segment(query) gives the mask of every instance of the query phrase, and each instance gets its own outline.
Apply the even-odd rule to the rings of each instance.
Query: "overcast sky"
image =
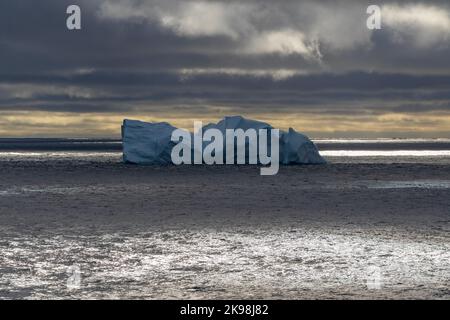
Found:
[[[215,121],[224,116],[239,114],[266,121],[282,128],[290,126],[315,137],[450,137],[450,5],[448,1],[369,1],[382,8],[382,30],[369,30],[366,26],[368,1],[205,1],[139,0],[0,0],[0,137],[23,136],[119,136],[122,118],[172,122],[176,126],[191,128],[193,119]],[[66,7],[77,3],[82,9],[82,31],[69,31],[66,27]]]

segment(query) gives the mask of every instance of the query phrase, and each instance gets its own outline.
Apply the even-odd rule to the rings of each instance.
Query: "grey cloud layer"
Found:
[[[230,107],[237,111],[268,112],[278,110],[284,112],[299,111],[340,113],[369,112],[375,113],[391,111],[406,112],[449,111],[450,65],[450,9],[447,1],[382,2],[383,30],[371,31],[365,28],[367,1],[204,1],[82,0],[76,1],[82,8],[82,31],[70,32],[65,27],[65,8],[74,1],[58,0],[3,0],[0,5],[0,110],[32,110],[86,112],[107,112],[164,110],[201,112],[205,106]]]

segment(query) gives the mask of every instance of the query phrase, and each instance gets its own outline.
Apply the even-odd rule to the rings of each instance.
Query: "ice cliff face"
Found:
[[[129,163],[141,164],[164,165],[171,163],[171,151],[176,142],[171,142],[171,137],[172,133],[176,128],[165,122],[157,123],[148,123],[135,120],[124,120],[122,128],[123,156],[124,162]]]
[[[288,132],[281,132],[280,139],[280,163],[285,165],[294,164],[322,164],[326,163],[325,159],[320,155],[317,148],[313,142],[306,136],[297,132],[293,129],[289,128]]]
[[[172,148],[177,144],[171,140],[171,134],[176,128],[165,122],[159,123],[149,123],[133,120],[124,120],[122,128],[123,152],[123,156],[124,162],[138,164],[144,164],[163,165],[172,164],[171,157]],[[323,164],[327,162],[322,158],[313,142],[307,137],[290,128],[288,132],[280,131],[279,147],[280,151],[280,163],[285,165],[296,164]],[[219,130],[225,135],[226,129],[243,129],[244,131],[248,129],[266,129],[270,132],[273,127],[266,123],[254,120],[246,119],[240,116],[234,116],[230,117],[226,117],[216,124],[209,124],[203,127],[203,131],[214,128]],[[208,144],[203,143],[203,147]]]

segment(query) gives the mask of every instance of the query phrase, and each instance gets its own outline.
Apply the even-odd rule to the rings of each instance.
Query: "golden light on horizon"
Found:
[[[81,113],[59,112],[29,111],[19,111],[17,112],[0,112],[0,137],[109,137],[116,138],[120,136],[120,130],[123,119],[127,118],[151,122],[168,122],[177,127],[193,130],[193,120],[201,121],[205,123],[216,122],[225,116],[234,114],[223,112],[223,114],[204,114],[180,113],[172,114],[160,112],[156,113]],[[383,136],[387,133],[407,137],[417,137],[421,136],[441,138],[450,137],[450,113],[440,112],[414,113],[388,113],[377,115],[340,115],[309,113],[247,113],[242,116],[266,122],[277,128],[284,129],[291,127],[313,137],[338,137],[343,134],[357,137],[360,132],[369,133],[373,136]]]

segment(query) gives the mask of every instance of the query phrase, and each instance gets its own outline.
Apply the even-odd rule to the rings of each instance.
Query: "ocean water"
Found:
[[[314,140],[321,154],[331,163],[427,163],[450,164],[450,139],[319,139]],[[105,162],[122,162],[122,144],[120,140],[108,139],[0,139],[0,161],[39,161],[62,160]]]
[[[450,140],[316,140],[319,151],[331,162],[329,166],[290,166],[277,178],[262,178],[254,168],[219,168],[147,167],[121,165],[121,142],[116,140],[64,139],[0,139],[0,234],[0,299],[79,299],[174,298],[197,299],[286,299],[313,298],[366,299],[449,299],[449,189]],[[75,288],[70,281],[74,270],[79,270],[80,282]]]
[[[330,163],[383,163],[387,164],[392,163],[411,163],[450,164],[450,139],[322,139],[314,141],[318,147],[320,152]]]

